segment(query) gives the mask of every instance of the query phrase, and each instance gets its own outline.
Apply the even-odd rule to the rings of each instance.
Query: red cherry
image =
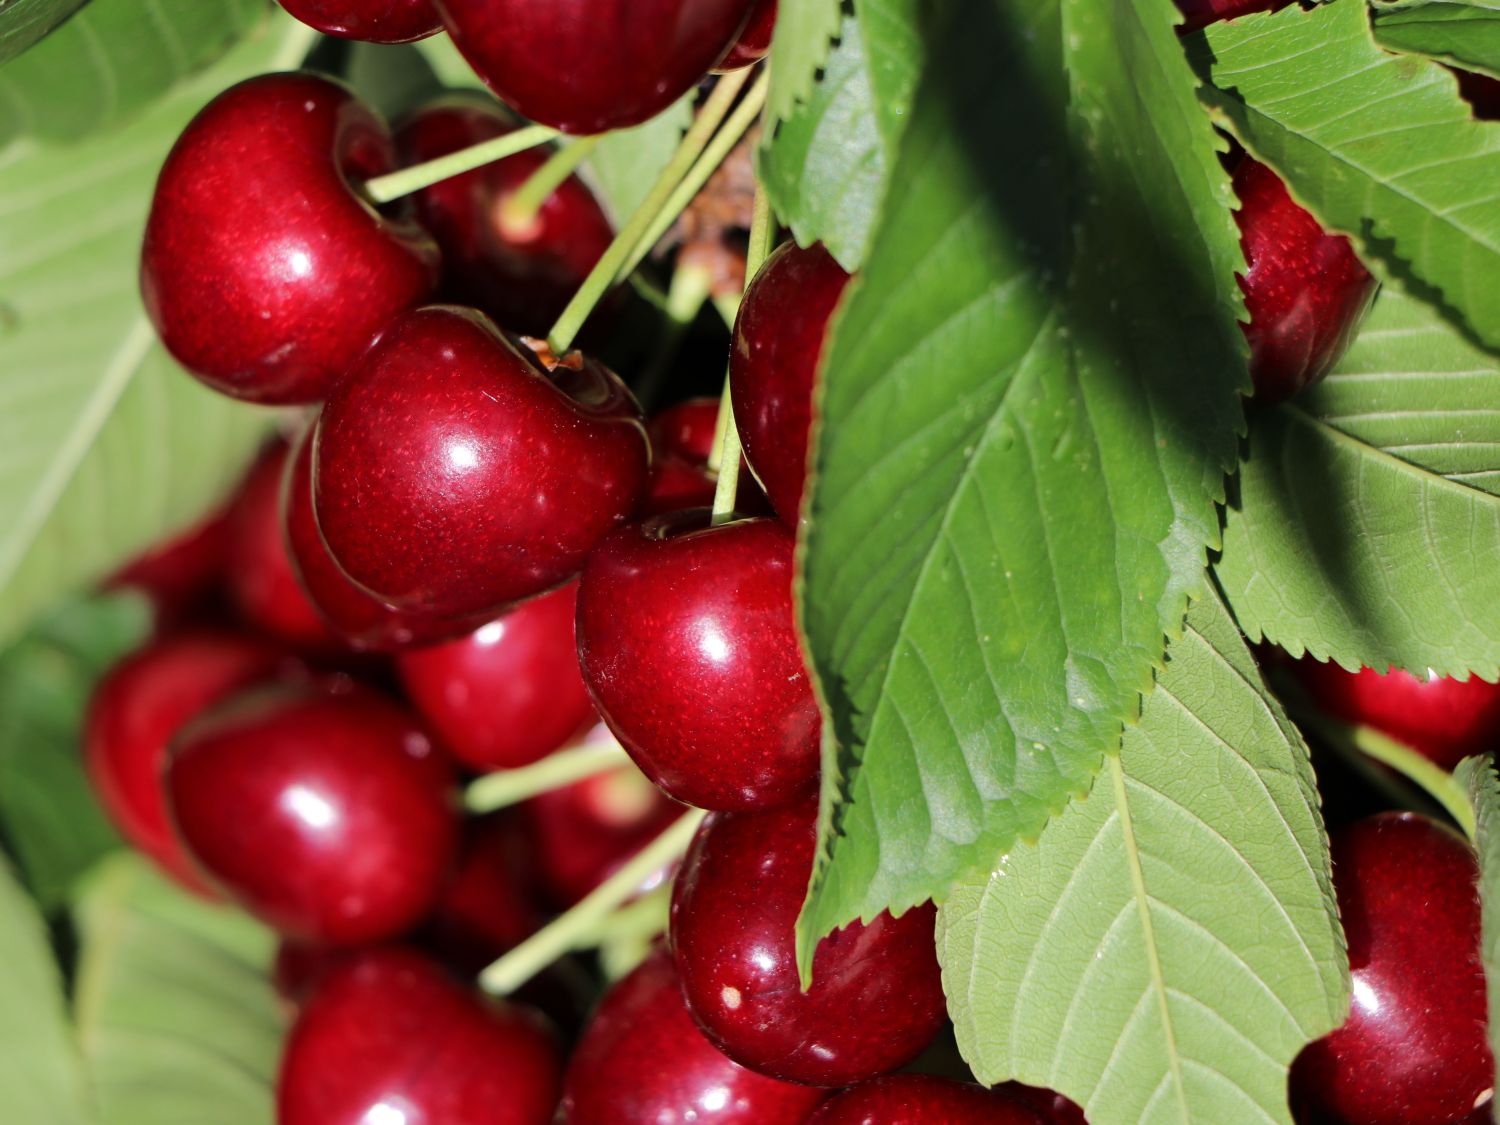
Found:
[[[684,1003],[672,957],[660,949],[607,992],[577,1047],[565,1073],[562,1116],[567,1125],[659,1125],[664,1122],[694,1122],[703,1125],[803,1125],[809,1113],[827,1094],[821,1089],[775,1080],[739,1066],[715,1048],[695,1025]]]
[[[383,120],[343,85],[309,74],[269,74],[247,80],[221,93],[196,116],[172,148],[158,180],[142,249],[141,284],[146,307],[167,349],[203,382],[235,397],[260,403],[299,403],[320,400],[395,314],[425,298],[437,280],[438,250],[417,224],[382,216],[360,197],[351,184],[393,169],[395,148]]]
[[[406,43],[424,38],[441,30],[441,22],[430,0],[278,0],[282,7],[297,19],[325,34],[341,38],[384,44]]]
[[[1332,848],[1335,887],[1353,974],[1353,1006],[1345,1025],[1305,1049],[1292,1069],[1293,1090],[1310,1106],[1346,1125],[1448,1125],[1467,1116],[1494,1086],[1494,1068],[1486,1037],[1487,1009],[1480,945],[1477,863],[1469,846],[1454,833],[1421,815],[1390,812],[1364,820],[1333,835]]]
[[[481,1000],[421,955],[399,947],[363,951],[329,974],[305,1006],[287,1041],[277,1082],[278,1125],[396,1125],[548,1125],[558,1098],[561,1062],[554,1036],[539,1017],[521,1005]]]
[[[1088,1125],[1082,1109],[1068,1098],[1049,1089],[1034,1087],[1015,1082],[1008,1082],[994,1088],[1042,1112],[1043,1119],[1053,1125]]]
[[[766,812],[710,815],[696,837],[675,883],[670,932],[689,1008],[709,1038],[735,1061],[771,1076],[814,1085],[836,1086],[857,1082],[900,1067],[919,1055],[944,1024],[945,1011],[933,936],[935,911],[931,903],[912,909],[898,919],[884,912],[867,925],[854,923],[823,940],[815,955],[811,990],[802,992],[795,962],[794,929],[811,874],[815,848],[817,803],[812,798],[795,807]]]
[[[730,378],[735,419],[748,460],[781,518],[794,528],[799,518],[808,451],[813,385],[829,320],[850,277],[820,244],[805,250],[786,242],[769,257],[747,289],[735,323]]]
[[[188,889],[210,895],[209,884],[174,833],[168,814],[163,775],[171,739],[192,717],[235,691],[275,676],[283,658],[278,651],[258,641],[228,632],[191,631],[179,633],[150,643],[115,666],[97,685],[86,715],[83,738],[84,761],[97,795],[121,834]]]
[[[459,640],[401,653],[396,665],[408,697],[454,755],[477,772],[513,768],[535,762],[584,734],[598,721],[579,672],[574,622],[578,585],[574,582],[517,607]]]
[[[1277,11],[1287,6],[1292,0],[1176,0],[1177,6],[1184,16],[1184,21],[1179,27],[1179,35],[1198,30],[1217,22],[1239,18],[1253,13]]]
[[[424,928],[424,944],[438,952],[445,962],[463,971],[477,971],[533,933],[544,921],[534,891],[529,850],[523,823],[515,815],[495,814],[469,825],[456,871],[443,890]]]
[[[706,809],[752,809],[795,800],[816,780],[821,722],[796,635],[792,610],[793,538],[777,520],[747,519],[710,527],[708,513],[698,508],[623,528],[602,542],[583,569],[578,602],[578,651],[584,679],[603,718],[645,774],[673,798]]]
[[[758,0],[743,31],[728,52],[715,68],[716,72],[723,73],[749,66],[764,58],[771,46],[778,6],[777,0]]]
[[[506,213],[511,197],[548,159],[546,150],[531,149],[425,188],[415,196],[419,218],[437,240],[444,257],[444,290],[451,300],[477,306],[509,330],[543,338],[614,238],[613,228],[597,200],[579,177],[571,175],[547,198],[531,220],[524,223]],[[397,143],[407,163],[423,162],[507,134],[514,127],[493,101],[453,94],[420,109],[397,130]]]
[[[455,45],[486,84],[524,117],[574,134],[594,134],[636,124],[649,119],[695,86],[726,53],[746,21],[755,0],[554,0],[544,5],[528,0],[436,0]]]
[[[686,401],[661,411],[647,424],[654,455],[649,493],[640,510],[643,517],[699,507],[712,507],[718,480],[707,468],[715,441],[719,400],[715,398],[699,398]],[[774,514],[742,461],[736,496],[736,508],[741,515]]]
[[[292,938],[330,944],[375,941],[401,933],[417,923],[432,907],[456,850],[457,827],[451,778],[425,735],[403,709],[364,689],[335,694],[308,687],[286,687],[250,693],[198,719],[181,733],[167,776],[170,808],[179,832],[200,864],[251,913]]]
[[[104,588],[110,590],[124,589],[137,590],[150,600],[157,629],[169,627],[184,619],[208,597],[225,574],[229,552],[229,524],[224,511],[215,511],[196,523],[138,556],[105,581]]]
[[[1460,94],[1473,108],[1475,117],[1480,120],[1500,120],[1500,82],[1490,76],[1471,71],[1455,70]]]
[[[1257,401],[1280,402],[1320,380],[1345,352],[1375,294],[1377,283],[1359,260],[1347,238],[1324,231],[1315,218],[1292,199],[1282,181],[1267,166],[1247,157],[1238,165],[1232,180],[1241,205],[1236,214],[1248,267],[1241,283],[1250,320],[1243,328],[1251,349],[1250,367]]]
[[[1035,1108],[1000,1091],[989,1090],[974,1084],[925,1074],[903,1074],[870,1080],[833,1097],[808,1119],[806,1125],[1052,1125],[1050,1119]]]
[[[408,313],[394,322],[329,398],[318,424],[314,457],[314,492],[317,521],[332,555],[350,578],[392,605],[444,617],[497,612],[516,602],[556,587],[574,576],[595,544],[634,509],[646,486],[649,453],[642,420],[631,394],[611,371],[586,359],[576,371],[565,360],[549,375],[476,311],[437,305]]]
[[[654,455],[659,458],[675,457],[684,462],[697,465],[707,465],[713,453],[720,399],[712,397],[700,397],[677,403],[658,412],[649,420],[648,431]]]

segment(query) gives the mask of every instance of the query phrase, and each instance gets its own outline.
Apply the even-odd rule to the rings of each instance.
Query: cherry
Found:
[[[652,417],[647,427],[654,454],[657,459],[676,458],[691,464],[706,465],[713,454],[720,400],[712,397],[700,397],[683,401],[662,410]]]
[[[189,527],[138,556],[105,581],[104,588],[110,590],[128,589],[140,592],[150,600],[157,629],[168,628],[186,618],[208,598],[225,574],[229,551],[229,526],[225,511],[215,511]]]
[[[642,123],[692,89],[726,53],[744,26],[755,0],[558,0],[544,5],[528,0],[436,0],[455,45],[487,86],[526,118],[574,134],[593,134]]]
[[[1049,1089],[1025,1085],[1017,1082],[1008,1082],[994,1088],[1042,1112],[1043,1118],[1052,1125],[1087,1125],[1082,1109],[1068,1098]]]
[[[1473,108],[1475,117],[1480,120],[1500,120],[1500,81],[1487,75],[1469,71],[1455,70],[1460,94]]]
[[[716,398],[698,398],[685,401],[661,411],[647,424],[654,454],[649,494],[641,509],[642,516],[658,515],[698,507],[712,507],[718,480],[707,467],[714,446],[720,401]],[[742,462],[736,495],[736,509],[743,514],[774,514]]]
[[[406,313],[394,322],[329,398],[318,423],[313,469],[316,519],[332,555],[350,578],[392,605],[443,617],[498,612],[514,603],[559,586],[578,573],[589,550],[632,511],[646,487],[649,451],[639,410],[626,387],[606,367],[572,355],[550,373],[508,341],[482,313],[436,305]]]
[[[406,43],[424,38],[441,30],[441,22],[429,0],[278,0],[282,7],[297,19],[327,35],[382,44]]]
[[[455,873],[445,886],[423,929],[425,943],[439,953],[445,962],[466,971],[476,971],[531,935],[543,921],[529,869],[531,860],[524,826],[517,816],[501,812],[469,824]]]
[[[454,301],[475,305],[509,330],[544,337],[613,239],[612,225],[592,193],[577,175],[569,176],[528,220],[508,212],[512,196],[547,161],[545,150],[531,149],[427,187],[416,195],[417,214],[437,240],[444,257],[444,292]],[[492,100],[453,95],[425,105],[397,129],[397,142],[407,163],[423,162],[512,132],[513,126]]]
[[[761,60],[770,51],[778,7],[777,0],[758,0],[743,31],[728,52],[715,68],[716,72],[723,73],[751,65]]]
[[[812,1109],[828,1095],[821,1089],[775,1080],[737,1065],[712,1045],[694,1023],[684,1003],[674,962],[668,953],[660,949],[608,991],[575,1050],[565,1074],[562,1113],[564,1125],[658,1125],[663,1122],[695,1122],[704,1125],[803,1125]]]
[[[561,1063],[555,1038],[540,1016],[517,1004],[483,1001],[416,952],[398,947],[362,951],[328,974],[306,1004],[286,1043],[277,1086],[278,1125],[377,1125],[400,1122],[425,1125],[548,1125],[558,1098]]]
[[[84,720],[83,759],[99,800],[122,835],[186,888],[207,896],[213,892],[175,834],[169,818],[163,778],[171,738],[195,715],[235,691],[275,676],[283,661],[279,651],[257,640],[226,632],[189,630],[154,641],[120,662],[97,685]]]
[[[1230,20],[1254,13],[1276,11],[1287,6],[1292,0],[1176,0],[1177,6],[1184,16],[1184,22],[1178,27],[1179,34],[1184,34],[1201,29],[1219,21]]]
[[[820,719],[796,635],[792,609],[793,537],[778,521],[752,518],[710,527],[708,512],[697,508],[620,529],[602,542],[585,565],[578,600],[578,653],[586,684],[603,718],[645,774],[673,798],[702,808],[736,810],[764,807],[797,799],[813,782],[818,770]]]
[[[1494,1070],[1486,1038],[1487,1006],[1480,947],[1477,863],[1469,846],[1453,832],[1426,818],[1410,813],[1386,813],[1364,820],[1334,834],[1332,842],[1335,887],[1353,975],[1353,1007],[1342,1027],[1304,1049],[1292,1070],[1293,1091],[1311,1106],[1345,1125],[1445,1125],[1463,1119],[1494,1086]]]
[[[1292,199],[1282,181],[1267,166],[1247,157],[1236,168],[1232,182],[1241,205],[1236,217],[1248,266],[1241,283],[1250,320],[1242,328],[1251,348],[1250,368],[1257,400],[1268,403],[1285,399],[1322,379],[1347,348],[1377,289],[1376,282],[1359,260],[1347,238],[1324,231],[1315,218]]]
[[[459,640],[401,653],[396,666],[409,698],[456,758],[477,771],[513,768],[537,761],[585,733],[598,721],[579,672],[574,624],[578,585],[574,582],[521,605]]]
[[[396,313],[422,299],[437,281],[438,252],[430,237],[414,223],[381,215],[362,199],[351,184],[391,170],[396,161],[389,131],[377,114],[337,82],[307,74],[270,74],[249,79],[221,93],[196,116],[173,147],[158,179],[144,238],[140,281],[146,307],[168,351],[204,382],[233,397],[261,403],[299,403],[319,400]]]
[[[675,884],[670,931],[688,1006],[708,1037],[735,1061],[773,1077],[815,1085],[836,1086],[860,1081],[900,1067],[918,1055],[944,1025],[945,1009],[933,939],[935,909],[928,903],[896,918],[884,912],[867,925],[855,923],[825,938],[815,954],[811,989],[802,992],[795,961],[794,929],[812,870],[816,839],[817,800],[809,799],[794,807],[757,813],[711,815],[698,832]]]
[[[434,903],[457,847],[457,824],[451,775],[424,733],[403,709],[363,688],[340,692],[288,686],[249,693],[199,718],[181,733],[166,777],[170,807],[179,832],[200,864],[252,914],[292,938],[335,945],[372,941],[399,934],[418,922]]]
[[[926,1074],[904,1074],[874,1079],[834,1096],[807,1120],[807,1125],[1053,1125],[1046,1114],[1004,1093],[973,1084]]]
[[[806,471],[813,386],[829,320],[850,277],[819,243],[805,250],[786,242],[769,257],[746,291],[734,328],[730,379],[735,419],[747,458],[776,510],[790,526],[797,526]]]

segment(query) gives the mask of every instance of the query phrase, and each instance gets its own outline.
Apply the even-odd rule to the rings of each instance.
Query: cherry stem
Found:
[[[626,975],[648,956],[655,938],[666,929],[669,919],[671,887],[667,884],[655,889],[611,913],[600,925],[600,936],[597,942],[600,965],[608,981],[617,980]]]
[[[479,976],[479,986],[487,992],[499,996],[509,995],[548,965],[572,950],[586,947],[599,938],[602,923],[652,875],[685,852],[706,813],[701,810],[691,810],[680,818],[623,865],[603,883],[574,906],[484,969]]]
[[[527,229],[534,223],[543,205],[593,151],[604,134],[577,138],[565,144],[550,155],[544,163],[515,191],[505,198],[500,209],[501,224],[508,228]]]
[[[548,337],[555,353],[561,355],[570,349],[581,327],[598,302],[622,274],[621,268],[644,236],[678,184],[687,173],[729,111],[748,76],[742,71],[721,77],[671,158],[639,206],[613,240],[558,318]]]
[[[658,340],[650,362],[637,382],[635,388],[638,400],[647,408],[652,404],[668,370],[678,354],[687,331],[708,299],[712,284],[712,278],[708,269],[700,265],[679,263],[673,273],[669,289],[661,307],[664,314]]]
[[[629,764],[630,759],[616,741],[585,744],[559,750],[530,765],[491,773],[478,778],[469,785],[465,793],[465,805],[469,812],[476,814],[492,812],[521,802],[535,796]]]
[[[383,204],[437,183],[544,143],[559,135],[557,131],[541,125],[531,125],[440,157],[366,180],[363,193],[374,204]]]

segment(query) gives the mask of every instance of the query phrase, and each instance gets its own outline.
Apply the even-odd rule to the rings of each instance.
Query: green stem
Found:
[[[601,926],[618,906],[629,898],[647,878],[685,852],[705,814],[702,810],[691,810],[623,865],[607,880],[577,904],[487,967],[479,976],[480,987],[493,995],[506,996],[527,982],[540,970],[571,950],[585,947],[597,938]]]
[[[712,300],[715,307],[726,325],[732,332],[742,298],[742,294],[730,292],[713,296]]]
[[[483,814],[513,805],[540,794],[628,764],[631,760],[618,743],[592,743],[560,750],[528,766],[491,773],[476,779],[467,787],[464,804],[470,813]]]
[[[688,329],[709,297],[712,279],[708,270],[698,265],[684,265],[679,262],[673,274],[663,307],[664,314],[658,341],[649,364],[636,383],[636,396],[643,406],[649,409],[670,366],[676,358]]]
[[[531,227],[545,202],[556,191],[593,151],[604,134],[578,138],[565,144],[554,152],[519,188],[505,199],[500,208],[500,223],[508,229],[525,229]]]
[[[720,458],[723,453],[727,430],[731,421],[732,405],[729,379],[726,377],[722,388],[713,441],[708,462],[708,468],[711,473],[718,474],[721,468]]]
[[[366,181],[363,192],[377,206],[426,187],[541,144],[558,135],[557,131],[543,126],[532,125],[429,161],[407,167]]]

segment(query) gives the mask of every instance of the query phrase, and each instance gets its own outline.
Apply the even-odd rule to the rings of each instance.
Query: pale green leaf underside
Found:
[[[11,0],[0,5],[0,65],[25,51],[51,33],[74,12],[83,6],[89,0]]]
[[[1341,1023],[1348,1009],[1348,968],[1335,911],[1328,854],[1306,747],[1266,687],[1223,605],[1212,593],[1196,603],[1141,716],[1085,801],[1076,802],[1048,825],[1037,845],[1013,848],[994,873],[958,888],[939,913],[938,948],[960,1048],[982,1083],[1014,1079],[1059,1090],[1084,1105],[1090,1125],[1288,1124],[1286,1069],[1301,1047]]]
[[[841,0],[778,0],[778,9],[770,56],[772,63],[766,110],[767,129],[774,130],[812,90],[818,71],[827,60],[832,39],[838,32],[841,20]]]
[[[1235,273],[1242,265],[1228,188],[1166,5],[1092,0],[970,5],[924,53],[934,62],[919,87],[871,254],[839,319],[826,361],[800,608],[827,713],[823,845],[800,931],[805,954],[813,938],[847,921],[937,897],[1019,838],[1033,838],[1071,795],[1085,791],[1105,749],[1113,749],[1203,573],[1204,547],[1218,538],[1214,501],[1235,455],[1244,364]]]
[[[1454,774],[1474,805],[1476,825],[1475,841],[1480,869],[1479,893],[1481,908],[1482,960],[1487,981],[1489,1042],[1496,1060],[1500,1060],[1500,780],[1497,776],[1493,756],[1467,758],[1458,767]],[[1496,1084],[1500,1089],[1500,1061],[1497,1061]]]
[[[1372,9],[1376,38],[1383,46],[1392,49],[1429,55],[1468,69],[1485,72],[1500,78],[1500,3],[1495,0],[1402,0],[1396,3],[1374,5]]]

